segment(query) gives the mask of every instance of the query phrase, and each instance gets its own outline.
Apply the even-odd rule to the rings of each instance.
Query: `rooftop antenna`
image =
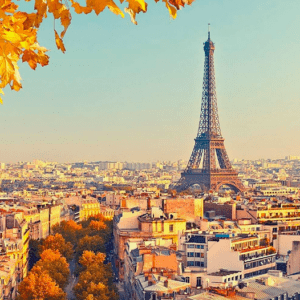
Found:
[[[208,38],[210,41],[210,23],[208,23]]]

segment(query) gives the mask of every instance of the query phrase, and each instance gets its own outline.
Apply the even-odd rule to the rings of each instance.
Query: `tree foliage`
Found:
[[[22,88],[21,77],[18,70],[19,68],[17,64],[20,59],[24,62],[27,62],[30,67],[35,70],[38,64],[42,66],[48,65],[49,61],[49,57],[46,53],[48,50],[44,47],[40,46],[37,39],[37,33],[42,22],[49,16],[53,17],[54,21],[54,35],[57,47],[63,52],[66,51],[63,40],[72,18],[72,13],[81,14],[88,14],[92,12],[98,15],[107,8],[115,14],[124,17],[122,9],[112,0],[85,0],[85,5],[82,5],[78,2],[74,0],[24,0],[30,3],[30,13],[20,10],[18,5],[13,0],[0,0],[0,33],[1,37],[0,42],[0,93],[4,94],[2,88],[9,85],[12,90],[18,91]],[[129,14],[133,23],[137,24],[135,15],[141,12],[146,13],[148,4],[143,0],[120,0],[120,3],[127,2],[127,7],[123,10]],[[184,4],[191,4],[194,0],[162,0],[173,18],[176,18],[177,10],[186,5]],[[56,20],[59,21],[62,31],[58,34]],[[159,3],[159,0],[154,1]],[[2,102],[1,96],[0,101]]]
[[[41,260],[37,262],[36,266],[41,267],[41,269],[47,272],[52,279],[56,281],[60,288],[65,288],[68,282],[69,275],[70,273],[69,269],[69,265],[66,260],[66,258],[62,256],[58,250],[54,251],[50,249],[45,249],[41,254]]]
[[[57,233],[62,235],[66,242],[69,242],[73,244],[77,241],[77,236],[82,228],[82,226],[77,224],[75,221],[71,220],[69,221],[63,221],[59,224],[54,225],[52,228],[53,233],[55,234]]]
[[[101,220],[97,221],[96,220],[92,220],[90,223],[90,225],[89,225],[92,230],[101,231],[101,230],[105,230],[107,228],[106,224],[102,221]]]
[[[70,273],[67,258],[70,259],[73,255],[73,249],[75,249],[75,258],[76,273],[79,277],[78,283],[74,290],[78,300],[94,299],[95,300],[115,300],[119,299],[117,290],[113,280],[114,277],[111,266],[106,259],[106,250],[110,251],[112,232],[112,221],[106,219],[101,215],[96,215],[83,222],[78,224],[73,221],[64,221],[52,227],[53,235],[48,236],[47,238],[39,243],[31,243],[33,248],[32,251],[34,259],[40,259],[29,274],[31,279],[35,280],[37,271],[41,274],[48,274],[46,278],[53,282],[49,285],[54,289],[61,291],[66,287]],[[52,298],[47,298],[23,298],[26,299],[46,299],[53,300],[65,298]],[[58,297],[65,297],[64,294],[58,293]],[[39,290],[33,288],[31,290]],[[22,288],[25,292],[25,287]]]
[[[92,251],[96,253],[100,252],[105,253],[105,248],[104,241],[101,237],[96,235],[97,236],[85,236],[84,238],[80,239],[76,248],[75,249],[75,255],[77,259],[85,252],[83,251]]]
[[[56,235],[49,235],[44,241],[41,246],[41,250],[43,251],[47,249],[58,250],[62,256],[63,256],[69,261],[72,259],[73,255],[73,246],[70,242],[66,242],[62,235],[58,233],[54,234]]]
[[[94,265],[102,265],[105,259],[105,254],[103,253],[99,253],[95,254],[94,252],[86,250],[83,253],[79,260],[80,264],[86,268],[86,269]]]
[[[35,266],[29,273],[27,277],[23,280],[19,286],[18,290],[19,294],[19,300],[40,300],[44,299],[51,300],[65,300],[66,296],[62,289],[58,286],[56,282],[49,276],[48,272],[44,270],[39,266]]]
[[[111,281],[112,277],[112,273],[110,264],[104,264],[105,256],[103,253],[95,253],[91,251],[84,251],[80,259],[80,262],[83,267],[82,273],[81,271],[78,282],[74,289],[76,297],[79,300],[93,299],[98,300],[118,300],[118,295],[115,287]]]

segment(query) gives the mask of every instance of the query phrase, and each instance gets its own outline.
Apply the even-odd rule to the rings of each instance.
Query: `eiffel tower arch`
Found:
[[[181,174],[180,180],[176,183],[175,188],[178,192],[184,190],[195,184],[200,185],[201,189],[205,191],[210,190],[218,191],[222,185],[227,185],[237,192],[244,190],[244,186],[238,177],[238,174],[232,167],[225,148],[224,139],[221,134],[221,130],[219,120],[217,104],[214,64],[214,56],[215,44],[210,40],[210,30],[208,33],[208,39],[204,44],[205,59],[204,68],[203,88],[200,119],[197,136],[195,139],[195,144],[186,169]]]

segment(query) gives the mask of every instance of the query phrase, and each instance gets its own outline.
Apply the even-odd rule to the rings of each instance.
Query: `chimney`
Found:
[[[164,287],[168,288],[169,284],[168,285],[168,280],[165,280],[164,283]]]
[[[151,201],[150,197],[147,197],[147,210],[151,210]]]
[[[177,248],[176,244],[172,244],[169,246],[170,250],[172,250],[176,251],[177,249]]]

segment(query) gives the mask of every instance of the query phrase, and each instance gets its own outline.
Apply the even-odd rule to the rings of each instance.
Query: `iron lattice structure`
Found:
[[[199,126],[194,148],[185,171],[181,174],[181,178],[175,186],[177,191],[182,191],[195,184],[199,184],[203,191],[212,190],[217,191],[221,185],[228,185],[236,191],[244,191],[244,186],[238,178],[238,174],[232,167],[227,154],[224,144],[224,139],[221,134],[218,112],[215,78],[214,63],[214,54],[215,46],[210,37],[210,32],[208,32],[208,39],[204,44],[205,59],[204,68],[203,88],[201,110]]]

